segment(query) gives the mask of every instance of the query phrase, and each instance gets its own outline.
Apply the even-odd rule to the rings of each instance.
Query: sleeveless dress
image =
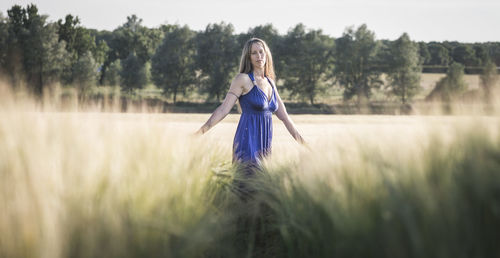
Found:
[[[238,125],[233,144],[233,163],[237,162],[246,165],[260,166],[261,160],[271,153],[272,133],[273,128],[272,123],[272,115],[278,108],[276,95],[274,86],[269,79],[266,77],[272,88],[272,93],[269,101],[265,93],[257,86],[252,72],[248,74],[253,84],[252,89],[246,94],[240,96],[239,101],[241,106],[242,112]]]

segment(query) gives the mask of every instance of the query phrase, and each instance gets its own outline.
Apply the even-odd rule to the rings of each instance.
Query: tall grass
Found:
[[[447,131],[429,129],[428,136],[414,140],[397,140],[384,143],[373,141],[374,135],[360,136],[348,144],[340,139],[325,139],[322,144],[314,143],[311,151],[278,152],[253,177],[241,177],[238,168],[232,166],[230,149],[212,137],[191,138],[182,128],[165,128],[169,121],[159,122],[156,117],[148,114],[62,113],[37,111],[36,104],[26,108],[18,108],[23,102],[0,103],[0,257],[500,257],[500,168],[500,142],[497,122],[454,125]],[[240,182],[252,193],[242,196]]]
[[[500,250],[497,244],[500,237],[500,141],[485,129],[473,127],[458,131],[450,142],[444,142],[439,135],[432,136],[428,142],[419,146],[418,151],[407,152],[402,148],[380,153],[377,148],[364,145],[353,146],[350,151],[322,150],[313,157],[303,158],[294,168],[287,165],[273,169],[261,183],[266,186],[262,200],[274,211],[287,257],[499,257]]]

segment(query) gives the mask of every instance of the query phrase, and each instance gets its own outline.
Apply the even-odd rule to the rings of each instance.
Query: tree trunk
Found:
[[[407,86],[403,85],[402,99],[402,103],[405,104],[406,104],[406,97],[405,99],[406,93],[406,87]]]
[[[176,102],[176,97],[178,89],[178,86],[176,85],[173,90],[174,91],[173,94],[174,92],[173,97],[173,101],[175,105]]]
[[[404,76],[405,78],[404,73],[402,77],[403,77],[402,83],[403,81],[403,91],[402,96],[403,100],[403,104],[406,104],[406,100],[407,90],[406,84],[404,78],[405,80]]]
[[[356,91],[357,101],[357,105],[359,109],[362,105],[362,95],[363,95],[361,87],[357,87]]]

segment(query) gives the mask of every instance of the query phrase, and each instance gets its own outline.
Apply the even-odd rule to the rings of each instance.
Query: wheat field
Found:
[[[3,94],[0,110],[0,257],[499,257],[500,221],[500,116],[367,116],[295,115],[291,117],[309,145],[309,149],[296,144],[279,119],[274,118],[273,154],[254,177],[242,179],[231,163],[231,147],[239,115],[230,115],[200,138],[192,135],[208,118],[210,114],[183,114],[64,112],[21,98],[8,98]],[[242,181],[254,191],[243,199],[235,183]]]

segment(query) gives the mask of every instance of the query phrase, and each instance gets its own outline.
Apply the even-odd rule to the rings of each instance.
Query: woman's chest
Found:
[[[267,97],[267,99],[270,99],[272,95],[272,86],[268,80],[266,79],[258,79],[254,81],[256,85]]]

